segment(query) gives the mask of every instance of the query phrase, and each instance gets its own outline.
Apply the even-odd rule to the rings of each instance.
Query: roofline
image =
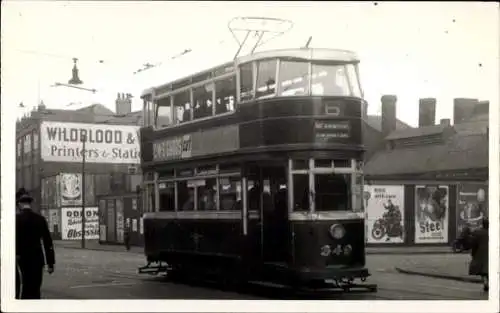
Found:
[[[247,63],[264,59],[277,58],[290,58],[299,59],[307,61],[335,61],[345,63],[359,63],[360,59],[356,53],[352,51],[339,49],[319,48],[297,48],[293,49],[282,49],[259,52],[254,54],[240,57],[233,61],[220,64],[168,82],[157,86],[145,89],[141,94],[140,98],[144,98],[148,95],[152,94],[155,89],[163,88],[169,85],[186,79],[221,67],[230,66],[234,66],[235,68],[241,64]]]

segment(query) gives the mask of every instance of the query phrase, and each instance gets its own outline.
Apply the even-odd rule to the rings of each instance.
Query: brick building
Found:
[[[96,214],[99,197],[113,195],[129,195],[135,192],[141,181],[138,129],[142,122],[142,112],[131,112],[131,95],[119,94],[116,100],[116,113],[100,104],[96,104],[76,110],[49,109],[42,103],[34,110],[16,123],[16,188],[24,186],[35,199],[36,206],[47,219],[54,239],[66,238],[77,233],[73,230],[69,235],[70,224],[76,221],[82,206],[82,198],[85,194],[85,206]],[[119,136],[122,130],[129,130],[131,144],[125,144],[125,138],[118,138],[124,142],[123,147],[137,150],[134,158],[130,151],[112,150],[121,147],[107,137],[107,134]],[[82,131],[86,133],[88,154],[85,164],[85,179],[81,178],[83,159],[79,152],[82,148],[81,139]],[[67,215],[73,214],[75,220],[64,226],[64,210],[68,211]],[[94,158],[91,151],[99,151],[103,151],[102,157]],[[119,154],[106,154],[109,149]],[[84,179],[86,188],[81,185]]]

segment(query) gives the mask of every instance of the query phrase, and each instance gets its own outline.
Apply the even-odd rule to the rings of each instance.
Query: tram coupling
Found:
[[[152,262],[148,262],[145,266],[141,267],[139,267],[137,271],[139,275],[140,274],[146,274],[153,275],[166,274],[170,269],[168,265],[164,263],[160,262],[152,264]]]

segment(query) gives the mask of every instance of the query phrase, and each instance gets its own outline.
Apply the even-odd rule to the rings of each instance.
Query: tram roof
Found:
[[[264,51],[240,57],[232,61],[215,66],[180,78],[161,85],[146,89],[142,92],[141,97],[142,98],[152,93],[155,89],[164,88],[170,85],[187,79],[187,78],[195,76],[218,69],[232,66],[236,67],[242,64],[265,59],[280,58],[290,58],[307,61],[326,61],[349,62],[355,63],[359,62],[359,57],[355,52],[347,50],[323,48],[297,48],[295,49],[284,49]]]

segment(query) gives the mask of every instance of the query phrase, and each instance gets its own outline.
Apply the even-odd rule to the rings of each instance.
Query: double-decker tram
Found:
[[[228,282],[262,282],[302,288],[329,286],[346,290],[364,286],[375,292],[376,285],[354,284],[357,279],[364,281],[370,274],[365,265],[365,234],[362,193],[363,175],[362,117],[366,104],[362,96],[358,71],[359,60],[355,53],[342,50],[302,48],[261,52],[238,58],[231,62],[143,92],[145,125],[141,129],[142,168],[144,173],[143,189],[145,253],[148,263],[140,272],[163,271],[178,277],[191,275],[213,277]]]

